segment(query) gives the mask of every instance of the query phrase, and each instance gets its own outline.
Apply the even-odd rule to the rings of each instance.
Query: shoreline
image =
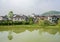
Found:
[[[59,26],[45,26],[33,25],[0,25],[0,28],[60,28]]]

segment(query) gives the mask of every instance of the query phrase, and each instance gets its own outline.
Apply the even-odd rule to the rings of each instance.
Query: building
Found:
[[[32,17],[33,17],[33,21],[34,23],[38,23],[38,22],[40,18],[40,16],[38,15],[33,14]]]
[[[57,23],[59,18],[56,16],[48,16],[48,20],[52,23]]]
[[[23,15],[22,16],[18,15],[14,15],[13,17],[13,21],[27,21],[28,20],[27,16]]]
[[[7,16],[0,16],[0,21],[3,20],[8,20]]]
[[[3,18],[4,17],[0,16],[0,20],[3,20]]]

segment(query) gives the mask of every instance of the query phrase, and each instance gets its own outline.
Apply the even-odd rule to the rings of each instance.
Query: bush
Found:
[[[11,21],[9,20],[3,21],[4,20],[0,21],[0,25],[28,25],[29,23],[30,22],[22,21]]]
[[[45,20],[40,20],[39,23],[40,26],[55,26],[57,24],[53,23],[49,22],[51,21]]]
[[[12,21],[5,20],[1,20],[3,21],[0,21],[0,25],[12,25]]]
[[[29,25],[29,22],[25,22],[25,25]]]
[[[50,25],[50,22],[48,20],[44,20],[44,25],[48,25],[46,26]]]
[[[21,21],[14,21],[13,24],[16,25],[20,25],[25,24],[25,22]]]
[[[44,25],[47,26],[55,26],[57,24],[49,22],[48,20],[44,20]]]
[[[41,26],[45,25],[44,24],[44,20],[39,20],[38,24]]]

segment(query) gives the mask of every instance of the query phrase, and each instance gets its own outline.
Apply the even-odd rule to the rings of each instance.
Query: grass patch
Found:
[[[34,25],[10,25],[4,26],[0,26],[0,28],[60,28],[59,26],[41,26],[33,24]]]

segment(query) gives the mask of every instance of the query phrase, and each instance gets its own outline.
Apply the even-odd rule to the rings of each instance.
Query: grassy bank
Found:
[[[9,25],[7,26],[0,26],[0,28],[60,28],[59,26],[45,26],[33,25]]]
[[[37,25],[10,25],[6,26],[0,26],[0,28],[39,28],[41,26]]]

